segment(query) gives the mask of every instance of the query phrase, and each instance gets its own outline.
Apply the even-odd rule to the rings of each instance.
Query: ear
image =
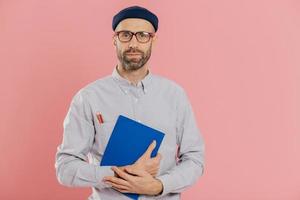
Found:
[[[158,35],[157,37],[156,33],[152,39],[152,46],[156,46],[156,41],[157,43]]]
[[[115,47],[116,45],[116,41],[117,43],[116,38],[114,35],[112,38],[113,39],[112,42]]]

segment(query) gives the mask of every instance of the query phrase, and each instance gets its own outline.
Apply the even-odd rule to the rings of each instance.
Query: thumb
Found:
[[[159,162],[158,163],[160,162],[162,157],[160,153],[156,153],[158,154],[154,157],[149,159],[155,162]]]
[[[147,149],[144,153],[142,157],[150,158],[151,156],[152,151],[155,149],[156,145],[156,141],[154,139],[153,142],[149,145]]]

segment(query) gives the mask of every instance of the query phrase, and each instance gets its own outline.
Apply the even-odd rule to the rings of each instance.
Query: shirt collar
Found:
[[[113,71],[112,73],[112,77],[118,84],[121,88],[124,93],[128,93],[126,92],[127,90],[125,89],[131,86],[132,88],[133,84],[130,81],[122,77],[119,73],[116,66]],[[153,75],[150,70],[151,69],[148,69],[148,73],[142,80],[137,83],[137,87],[142,87],[143,90],[145,94],[146,93],[149,87],[153,77]]]

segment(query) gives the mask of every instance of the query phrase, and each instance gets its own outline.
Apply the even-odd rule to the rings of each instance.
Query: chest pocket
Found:
[[[115,123],[115,121],[108,121],[101,123],[99,123],[98,120],[95,126],[95,144],[100,154],[100,155],[104,155],[103,154],[108,142],[113,130]]]

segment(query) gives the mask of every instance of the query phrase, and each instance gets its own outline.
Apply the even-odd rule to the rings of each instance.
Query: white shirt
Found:
[[[55,167],[58,180],[62,185],[74,187],[92,187],[92,193],[89,198],[91,200],[126,200],[130,199],[102,182],[102,178],[106,176],[113,176],[114,173],[109,166],[99,166],[105,149],[118,116],[121,114],[165,133],[165,136],[158,151],[162,156],[159,172],[156,178],[162,181],[164,189],[162,195],[154,196],[140,195],[139,200],[153,199],[176,200],[180,199],[180,193],[186,188],[196,182],[199,177],[203,174],[204,166],[204,142],[196,123],[191,105],[185,92],[179,85],[172,81],[150,72],[136,86],[120,76],[115,67],[112,75],[101,78],[89,84],[77,92],[73,98],[68,112],[64,121],[64,128],[62,144],[58,146],[57,150]],[[97,112],[101,113],[104,123],[100,124],[96,116]]]

